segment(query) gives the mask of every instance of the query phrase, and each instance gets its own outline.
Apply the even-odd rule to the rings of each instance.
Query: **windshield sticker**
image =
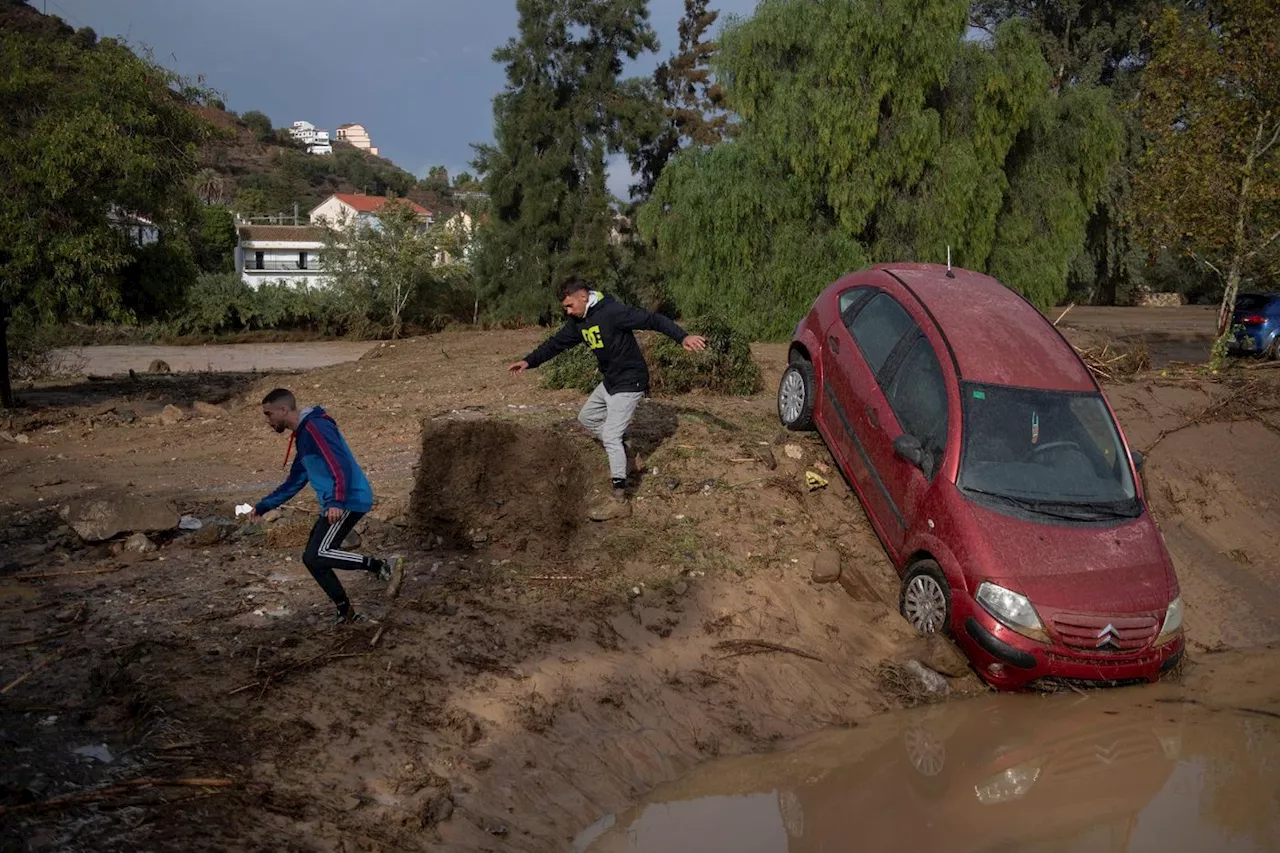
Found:
[[[975,390],[972,394],[973,398],[980,400],[985,400],[986,396],[984,391],[979,390]]]
[[[1032,416],[1031,441],[1033,445],[1038,444],[1039,434],[1039,424],[1038,413],[1033,411]]]

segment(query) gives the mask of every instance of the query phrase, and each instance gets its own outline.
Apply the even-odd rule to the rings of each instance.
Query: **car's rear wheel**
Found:
[[[789,430],[798,431],[811,429],[814,400],[814,373],[812,364],[803,358],[793,359],[781,379],[778,392],[777,407],[781,423]]]
[[[918,631],[925,634],[949,632],[951,612],[951,593],[944,574],[936,562],[929,560],[922,560],[914,565],[904,579],[900,596],[900,611],[905,619]]]

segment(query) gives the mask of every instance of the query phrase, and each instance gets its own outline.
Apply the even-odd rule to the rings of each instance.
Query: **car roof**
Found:
[[[875,267],[891,275],[915,295],[933,319],[952,352],[962,381],[1064,391],[1089,392],[1098,390],[1094,378],[1074,349],[1044,315],[1025,299],[990,276],[954,267],[949,278],[947,266],[932,264],[885,264]]]

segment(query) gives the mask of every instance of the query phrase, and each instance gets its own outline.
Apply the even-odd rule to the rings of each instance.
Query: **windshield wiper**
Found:
[[[1110,518],[1129,518],[1136,517],[1135,513],[1122,511],[1109,504],[1095,503],[1083,503],[1027,498],[979,489],[966,487],[964,491],[997,499],[1026,510],[1049,517],[1073,521],[1082,521],[1099,520]]]

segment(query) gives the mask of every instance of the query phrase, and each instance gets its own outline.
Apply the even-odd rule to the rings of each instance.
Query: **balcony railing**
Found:
[[[250,273],[259,272],[292,272],[315,273],[323,272],[323,270],[310,264],[305,268],[299,266],[298,261],[286,262],[277,262],[267,261],[259,265],[251,262],[245,264],[245,271]]]

